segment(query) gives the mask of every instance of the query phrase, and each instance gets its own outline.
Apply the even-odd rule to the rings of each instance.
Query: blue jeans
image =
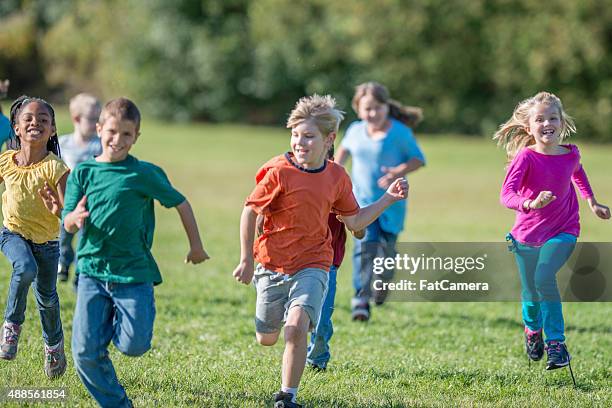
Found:
[[[82,274],[79,279],[77,300],[73,322],[72,353],[76,370],[83,383],[100,406],[105,407],[130,407],[131,403],[124,389],[119,382],[108,354],[108,347],[111,341],[119,351],[129,356],[139,356],[150,350],[155,316],[154,292],[152,283],[119,284],[101,281]]]
[[[329,277],[327,293],[322,308],[318,323],[315,329],[311,334],[311,340],[308,347],[307,362],[321,367],[325,367],[330,359],[329,342],[333,334],[333,326],[331,318],[334,310],[336,287],[337,267],[332,265],[329,272]]]
[[[362,240],[354,239],[353,264],[353,284],[355,291],[355,297],[363,301],[368,301],[372,295],[373,262],[375,257],[395,257],[396,253],[395,246],[398,235],[387,232],[382,229],[378,220],[376,220],[366,228],[366,232],[365,236]],[[393,276],[393,270],[385,272],[382,277],[385,281],[391,280]]]
[[[73,262],[76,263],[76,258],[74,249],[72,245],[73,240],[75,235],[77,235],[77,246],[78,244],[78,239],[80,239],[82,229],[80,229],[78,233],[71,233],[66,231],[62,225],[60,228],[59,242],[60,250],[59,264],[67,268],[71,266]]]
[[[576,236],[565,233],[561,233],[548,240],[545,244],[539,247],[531,246],[519,243],[509,234],[507,239],[513,241],[513,250],[519,271],[522,289],[522,313],[525,326],[532,331],[544,330],[547,342],[554,341],[564,341],[564,323],[561,300],[556,280],[556,274],[571,256],[576,244]]]
[[[28,290],[32,282],[39,311],[42,328],[43,339],[48,346],[53,346],[59,343],[63,338],[63,331],[60,316],[59,298],[56,289],[57,269],[59,253],[57,241],[49,241],[40,245],[28,240],[2,226],[0,233],[0,248],[12,266],[13,270],[10,283],[6,309],[4,317],[5,321],[19,325],[24,324]]]

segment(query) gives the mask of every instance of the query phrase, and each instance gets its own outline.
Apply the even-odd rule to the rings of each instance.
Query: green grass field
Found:
[[[154,253],[164,276],[164,283],[156,288],[157,317],[152,351],[137,359],[121,356],[111,345],[111,355],[119,377],[136,406],[271,407],[271,394],[279,388],[283,341],[269,349],[256,344],[254,334],[255,289],[235,283],[231,273],[239,258],[238,222],[243,201],[253,185],[256,168],[265,160],[288,149],[288,131],[280,129],[241,126],[167,125],[145,121],[141,137],[133,150],[134,155],[162,166],[178,189],[187,195],[195,210],[206,247],[213,259],[198,267],[182,264],[188,246],[176,212],[158,207]],[[567,369],[545,372],[543,362],[529,366],[523,351],[522,328],[518,303],[390,303],[375,309],[368,325],[350,321],[351,268],[349,255],[339,272],[331,366],[325,373],[304,372],[298,400],[309,407],[548,406],[553,407],[612,406],[612,344],[609,303],[565,304],[568,344],[579,386],[574,390]],[[489,140],[459,137],[419,137],[429,165],[410,177],[410,210],[402,241],[501,241],[513,222],[513,214],[498,204],[498,192],[504,173],[504,154]],[[0,387],[67,387],[69,394],[66,406],[95,406],[76,374],[70,358],[66,375],[52,382],[43,375],[43,346],[35,300],[31,294],[17,360],[10,362],[0,361]],[[612,146],[581,145],[583,161],[600,202],[612,204],[612,172],[609,168]],[[597,220],[581,202],[583,241],[610,241],[612,223]],[[65,336],[70,339],[75,295],[68,284],[59,285]],[[4,308],[11,269],[3,257],[0,261],[0,302]],[[70,129],[63,114],[59,130]]]

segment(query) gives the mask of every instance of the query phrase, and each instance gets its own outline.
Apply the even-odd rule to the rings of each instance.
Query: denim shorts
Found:
[[[260,333],[271,333],[279,331],[287,318],[289,309],[295,306],[301,307],[309,316],[311,329],[317,325],[325,295],[327,290],[329,276],[325,270],[317,268],[305,268],[292,275],[275,272],[265,269],[260,263],[255,270],[254,283],[257,290],[256,317],[256,331]]]

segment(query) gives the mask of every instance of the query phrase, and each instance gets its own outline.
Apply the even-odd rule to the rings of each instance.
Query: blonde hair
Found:
[[[420,107],[408,106],[404,106],[399,102],[390,98],[389,92],[385,86],[376,82],[367,82],[356,86],[354,95],[352,101],[352,108],[358,115],[359,102],[363,96],[370,94],[380,103],[389,105],[389,116],[403,123],[408,127],[413,128],[423,120],[423,111]]]
[[[344,117],[344,112],[336,108],[336,100],[330,95],[323,96],[316,94],[300,98],[291,112],[286,125],[287,128],[292,128],[298,125],[305,120],[312,119],[321,133],[325,136],[333,132],[337,132],[340,124]]]
[[[99,100],[94,96],[90,94],[86,93],[79,93],[70,99],[69,109],[71,116],[79,116],[85,113],[89,109],[95,109],[99,115],[101,109],[101,104]]]
[[[527,132],[530,116],[530,112],[533,107],[540,104],[556,107],[558,109],[562,125],[559,140],[561,142],[569,137],[571,134],[576,132],[576,127],[573,119],[564,110],[561,100],[555,95],[551,93],[542,91],[533,96],[518,103],[514,110],[512,117],[507,121],[499,126],[499,130],[494,134],[493,139],[497,141],[498,146],[502,146],[507,152],[508,161],[512,160],[520,150],[535,143],[534,137]]]

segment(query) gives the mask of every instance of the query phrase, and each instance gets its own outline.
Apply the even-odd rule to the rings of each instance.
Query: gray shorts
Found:
[[[254,282],[257,292],[256,315],[256,331],[260,333],[271,333],[279,331],[287,318],[289,309],[295,306],[301,307],[309,316],[311,329],[317,325],[322,306],[327,289],[329,276],[325,270],[317,268],[305,268],[292,275],[288,275],[271,271],[258,264],[255,271]]]

